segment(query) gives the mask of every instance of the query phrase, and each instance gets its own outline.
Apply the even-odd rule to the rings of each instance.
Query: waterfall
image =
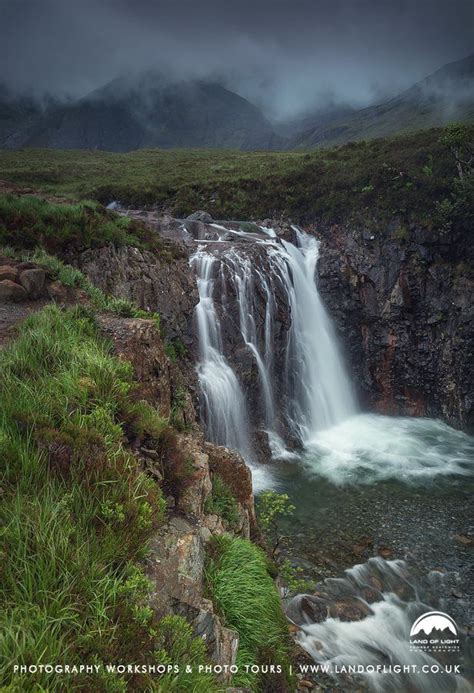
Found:
[[[288,337],[287,358],[287,378],[292,395],[290,399],[290,415],[293,425],[304,444],[317,432],[339,423],[355,413],[356,408],[350,383],[339,350],[333,327],[328,314],[321,300],[315,281],[315,274],[319,253],[319,244],[317,240],[294,227],[298,245],[283,241],[283,249],[275,248],[270,251],[273,269],[279,273],[287,293],[291,311],[291,326]]]
[[[191,265],[196,271],[199,296],[200,300],[196,309],[199,339],[199,352],[198,375],[204,400],[204,414],[207,431],[210,439],[219,443],[238,450],[247,461],[252,461],[253,455],[249,439],[247,415],[244,396],[236,376],[226,359],[223,353],[220,325],[213,298],[215,282],[213,272],[218,259],[200,250],[191,257]]]
[[[303,447],[317,432],[344,420],[355,412],[355,402],[339,351],[333,327],[319,295],[315,279],[319,248],[319,241],[293,226],[294,243],[279,239],[272,230],[262,229],[260,234],[217,227],[222,235],[207,242],[200,242],[189,262],[196,275],[200,301],[196,309],[199,350],[198,374],[202,393],[202,415],[210,439],[238,450],[249,463],[255,459],[254,430],[265,431],[271,452],[275,457],[284,455],[290,440]]]

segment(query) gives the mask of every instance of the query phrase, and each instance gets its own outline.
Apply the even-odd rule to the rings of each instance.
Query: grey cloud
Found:
[[[275,115],[288,116],[331,102],[363,106],[382,96],[396,93],[445,63],[467,55],[473,50],[474,3],[470,0],[239,0],[52,0],[0,0],[0,62],[2,69],[0,80],[13,89],[80,96],[121,75],[154,68],[173,76],[216,78]]]

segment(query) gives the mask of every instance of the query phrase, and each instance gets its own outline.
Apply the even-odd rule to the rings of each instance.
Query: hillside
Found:
[[[168,148],[194,147],[231,148],[247,150],[281,148],[286,141],[274,133],[270,125],[259,110],[243,98],[215,83],[201,81],[168,83],[158,73],[147,73],[134,80],[117,79],[76,102],[48,109],[26,127],[23,119],[14,134],[9,130],[2,141],[5,148],[40,147],[60,149],[94,149],[119,152],[151,147]]]
[[[200,150],[176,151],[146,150],[122,154],[99,152],[39,150],[0,151],[0,178],[22,186],[30,186],[51,193],[80,198],[91,198],[107,204],[114,200],[133,206],[147,205],[166,210],[177,216],[185,216],[198,209],[206,209],[216,219],[240,219],[288,216],[298,223],[313,222],[318,219],[337,221],[360,215],[364,217],[387,218],[396,215],[409,220],[413,218],[433,224],[444,215],[455,215],[459,209],[451,197],[457,194],[455,183],[457,173],[454,159],[449,149],[441,140],[445,132],[439,128],[407,135],[306,152],[247,152]],[[472,127],[465,130],[472,139],[474,131]]]
[[[328,123],[327,119],[317,120],[312,127],[308,127],[291,141],[293,146],[307,148],[345,143],[350,141],[387,136],[396,133],[443,125],[450,122],[463,121],[469,122],[474,121],[474,54],[466,58],[447,65],[413,86],[398,96],[386,102],[357,111],[352,114],[344,114]]]

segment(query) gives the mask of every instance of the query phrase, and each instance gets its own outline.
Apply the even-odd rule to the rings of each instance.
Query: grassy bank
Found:
[[[7,245],[13,248],[30,249],[40,246],[51,252],[78,251],[112,242],[117,246],[128,245],[144,248],[158,248],[158,239],[146,227],[134,221],[104,209],[99,203],[91,201],[72,204],[60,204],[29,196],[20,196],[10,195],[0,195],[0,245]]]
[[[114,675],[105,671],[66,678],[59,673],[13,674],[13,664],[81,664],[186,662],[190,652],[195,660],[206,661],[201,641],[194,643],[188,626],[181,618],[156,622],[147,602],[148,585],[139,563],[146,553],[148,538],[164,518],[164,503],[159,486],[140,471],[136,461],[124,444],[126,427],[143,427],[155,436],[166,426],[153,409],[132,400],[133,380],[130,365],[115,358],[97,331],[91,313],[79,307],[63,310],[51,305],[27,319],[21,326],[18,338],[0,353],[0,451],[3,463],[1,479],[2,505],[0,616],[0,686],[9,686],[8,691],[68,690],[101,691],[147,690],[154,684],[147,674]],[[165,676],[160,691],[213,691],[216,687],[211,677],[178,680]]]
[[[436,204],[451,197],[456,173],[455,163],[448,147],[439,141],[444,130],[433,129],[397,137],[352,143],[338,147],[307,152],[250,152],[180,150],[174,151],[146,150],[122,154],[81,151],[29,150],[0,152],[0,178],[46,191],[108,202],[114,199],[133,205],[157,204],[166,207],[179,217],[204,208],[216,218],[262,218],[284,214],[299,222],[324,219],[336,222],[369,212],[386,219],[396,215],[430,224],[436,222]],[[474,128],[468,127],[472,136]]]
[[[237,660],[240,670],[234,678],[234,685],[248,687],[253,691],[262,690],[263,682],[268,686],[273,681],[273,690],[285,691],[290,689],[289,661],[288,632],[277,589],[268,571],[268,561],[262,550],[247,540],[224,535],[214,539],[207,571],[208,586],[211,597],[225,624],[239,633],[240,639]],[[271,664],[282,670],[273,674],[269,673],[262,677],[257,673],[245,670],[245,666],[258,665],[262,666]]]

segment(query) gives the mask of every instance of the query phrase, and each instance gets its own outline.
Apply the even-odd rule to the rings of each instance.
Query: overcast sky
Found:
[[[272,113],[284,116],[293,115],[331,100],[361,106],[403,89],[448,62],[464,57],[474,51],[474,0],[0,0],[0,80],[17,89],[80,96],[125,73],[152,68],[187,77],[210,77],[218,79]]]

